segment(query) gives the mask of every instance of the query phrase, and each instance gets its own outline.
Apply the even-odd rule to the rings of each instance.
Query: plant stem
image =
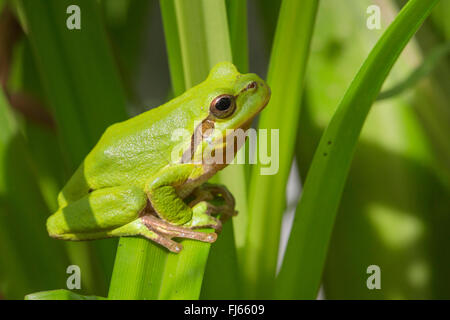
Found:
[[[23,28],[30,42],[47,100],[57,123],[62,145],[70,171],[73,172],[109,125],[127,118],[125,106],[125,96],[109,45],[108,40],[101,17],[100,7],[98,1],[80,0],[76,2],[82,13],[81,30],[71,30],[66,27],[67,8],[74,3],[69,0],[48,0],[44,1],[24,0],[16,0],[17,7]],[[72,259],[72,263],[80,266],[84,273],[83,280],[87,289],[96,294],[105,294],[111,265],[114,258],[114,251],[117,243],[115,238],[93,242],[72,242],[67,244],[69,254]]]
[[[121,238],[117,255],[109,295],[109,299],[198,299],[200,292],[206,264],[211,244],[190,240],[182,240],[183,250],[178,254],[171,253],[147,240],[134,238]],[[165,31],[174,94],[178,95],[205,79],[211,67],[220,61],[231,61],[231,52],[229,40],[225,4],[223,0],[193,0],[189,1],[171,0],[162,0],[160,3]],[[180,75],[184,78],[183,82],[179,81]]]
[[[244,271],[246,298],[267,298],[271,293],[276,269],[280,236],[281,220],[286,204],[286,185],[291,167],[303,88],[303,83],[318,4],[316,0],[307,1],[289,0],[283,0],[281,7],[269,68],[268,81],[272,91],[272,96],[268,106],[261,114],[259,128],[268,130],[269,135],[272,129],[279,130],[280,143],[276,145],[277,141],[271,141],[272,146],[279,146],[279,150],[272,152],[272,165],[279,166],[279,171],[271,175],[262,175],[261,171],[264,167],[260,162],[253,167],[251,178],[249,202],[249,222],[247,228],[247,240],[244,260],[241,266]],[[280,156],[279,163],[275,156]]]

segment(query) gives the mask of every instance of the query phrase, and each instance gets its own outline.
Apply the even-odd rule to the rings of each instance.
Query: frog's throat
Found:
[[[237,152],[244,144],[247,138],[246,132],[250,128],[253,118],[254,117],[248,119],[238,127],[234,129],[227,130],[227,134],[223,137],[212,141],[211,144],[214,149],[210,151],[215,155],[216,150],[222,149],[222,153],[227,160],[223,159],[221,163],[225,167],[229,158],[234,158]],[[208,117],[199,124],[191,137],[191,142],[189,147],[183,153],[181,163],[192,163],[196,158],[198,149],[202,144],[203,140],[208,138],[212,133],[215,125],[213,120]],[[236,144],[233,135],[235,135],[235,131],[241,129],[243,132],[238,134],[245,134],[244,139],[237,138],[237,142]],[[234,141],[229,145],[226,143],[230,141]],[[234,157],[229,157],[230,152]],[[233,150],[229,149],[233,147]],[[203,155],[201,154],[203,161]]]

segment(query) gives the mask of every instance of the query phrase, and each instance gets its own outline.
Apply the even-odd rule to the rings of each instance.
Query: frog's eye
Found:
[[[225,94],[216,97],[211,103],[210,108],[210,112],[216,117],[222,119],[230,116],[235,110],[236,106],[235,101],[235,97],[231,95]]]

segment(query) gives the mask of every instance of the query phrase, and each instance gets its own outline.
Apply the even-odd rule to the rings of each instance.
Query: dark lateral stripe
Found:
[[[196,150],[200,144],[203,138],[204,133],[209,129],[213,129],[214,127],[214,122],[210,116],[209,116],[201,122],[195,129],[193,135],[191,136],[191,140],[190,147],[186,150],[184,151],[182,156],[181,163],[188,163],[192,161]]]

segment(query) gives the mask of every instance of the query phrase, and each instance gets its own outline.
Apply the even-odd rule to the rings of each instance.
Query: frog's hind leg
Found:
[[[153,241],[157,243],[166,248],[172,252],[177,253],[182,250],[182,245],[172,240],[168,237],[164,235],[154,231],[150,229],[144,221],[143,217],[142,217],[128,224],[121,227],[108,232],[109,236],[113,237],[120,236],[141,236]]]
[[[134,186],[115,186],[96,190],[86,195],[80,199],[70,203],[62,207],[47,220],[47,228],[50,236],[61,239],[68,240],[86,240],[97,239],[105,236],[110,231],[125,225],[137,219],[142,211],[146,208],[148,201],[145,192],[139,188]]]
[[[212,243],[216,241],[217,237],[217,233],[207,232],[193,231],[191,229],[171,224],[153,215],[145,215],[141,217],[142,222],[148,227],[150,231],[154,231],[171,239],[174,238],[183,238],[197,240]]]
[[[185,238],[194,239],[206,242],[214,242],[218,236],[212,233],[208,234],[174,226],[145,211],[149,203],[146,193],[138,187],[132,186],[119,186],[96,190],[60,209],[48,219],[47,224],[49,235],[55,238],[66,240],[92,240],[110,237],[131,236],[142,236],[159,244],[174,252],[181,252],[182,245],[176,242],[171,238]]]
[[[155,216],[150,214],[142,216],[138,219],[126,225],[108,232],[108,236],[142,236],[159,244],[166,248],[172,252],[177,253],[183,249],[182,245],[172,240],[172,238],[183,238],[196,240],[213,243],[217,238],[217,234],[213,233],[206,233],[194,231],[184,228],[172,225],[162,220]]]
[[[159,244],[173,252],[177,253],[181,251],[182,245],[170,239],[170,238],[153,231],[148,228],[146,224],[144,224],[141,218],[139,218],[123,226],[110,230],[98,232],[90,232],[74,234],[72,233],[67,233],[61,236],[57,237],[61,239],[81,241],[84,240],[89,240],[113,237],[140,236],[144,237]]]

